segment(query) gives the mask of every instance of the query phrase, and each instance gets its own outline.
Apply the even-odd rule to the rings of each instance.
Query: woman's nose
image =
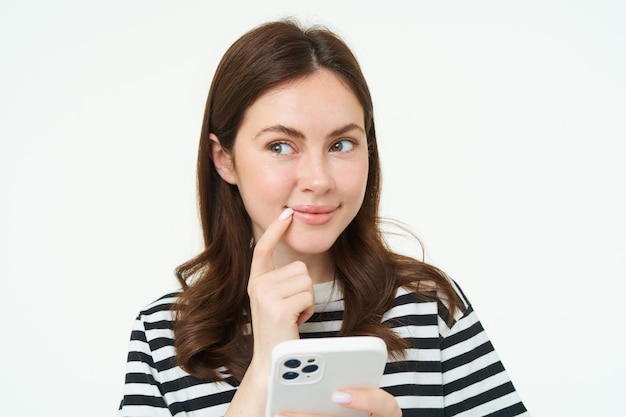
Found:
[[[299,166],[299,170],[298,174],[300,187],[302,191],[309,191],[317,193],[323,193],[333,188],[334,186],[334,181],[328,161],[324,157],[311,154],[308,154],[303,157]]]

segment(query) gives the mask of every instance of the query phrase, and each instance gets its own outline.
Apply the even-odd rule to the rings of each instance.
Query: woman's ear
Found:
[[[215,134],[211,133],[209,136],[211,143],[211,156],[217,171],[223,180],[233,185],[237,184],[237,178],[236,173],[231,155],[224,150]]]

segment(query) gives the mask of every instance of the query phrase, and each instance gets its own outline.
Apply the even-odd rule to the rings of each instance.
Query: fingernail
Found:
[[[282,220],[286,219],[292,215],[294,211],[292,208],[286,207],[288,208],[284,209],[282,213],[280,214],[279,219]]]
[[[334,391],[332,394],[331,398],[333,402],[341,404],[349,404],[352,400],[352,395],[349,393],[338,391]]]

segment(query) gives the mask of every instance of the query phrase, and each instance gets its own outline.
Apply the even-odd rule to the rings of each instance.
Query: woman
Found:
[[[377,417],[401,416],[522,415],[526,411],[466,298],[441,271],[420,261],[393,253],[385,244],[379,226],[380,171],[371,98],[360,68],[347,46],[331,32],[321,29],[304,30],[289,22],[275,22],[258,27],[237,40],[225,54],[217,70],[208,95],[198,157],[199,204],[206,250],[176,270],[183,291],[163,297],[141,313],[132,332],[124,397],[120,406],[119,416],[263,416],[271,349],[279,342],[296,338],[370,334],[386,341],[390,358],[379,390],[352,389],[336,393],[334,399],[349,408],[364,410]],[[307,416],[295,410],[285,410],[284,416]]]

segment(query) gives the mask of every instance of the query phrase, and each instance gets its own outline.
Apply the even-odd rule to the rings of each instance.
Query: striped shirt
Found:
[[[529,416],[469,302],[457,286],[464,307],[456,315],[450,328],[446,323],[449,312],[441,302],[418,302],[413,294],[402,288],[398,289],[393,306],[383,317],[383,322],[404,338],[409,346],[403,357],[397,360],[389,358],[380,386],[395,397],[405,417],[486,416],[500,417],[517,416]],[[151,304],[139,314],[132,330],[123,396],[117,417],[161,416],[166,417],[210,417],[224,416],[237,388],[237,382],[231,379],[221,382],[206,382],[193,377],[176,365],[171,305],[176,300],[177,294],[169,294]],[[315,285],[315,314],[300,328],[301,338],[336,336],[342,324],[343,304],[341,292],[330,283]]]

